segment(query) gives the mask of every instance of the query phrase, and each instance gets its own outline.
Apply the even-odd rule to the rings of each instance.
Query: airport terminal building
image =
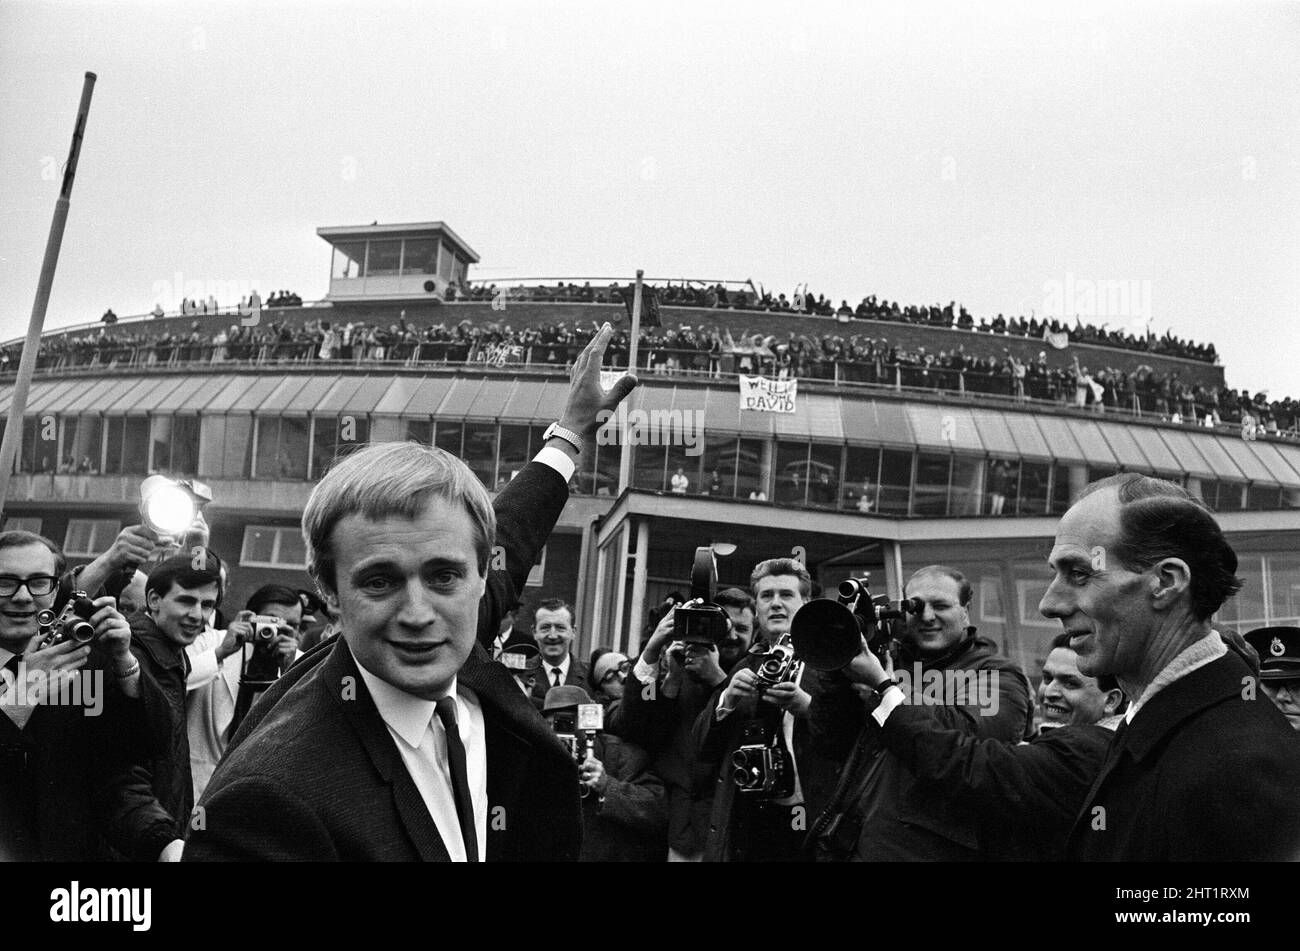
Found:
[[[585,456],[566,508],[525,594],[524,623],[541,597],[562,597],[577,605],[578,657],[598,644],[635,649],[646,609],[672,591],[686,593],[694,548],[717,545],[722,584],[746,584],[754,562],[794,554],[823,588],[870,571],[873,592],[900,597],[902,578],[922,565],[941,561],[965,572],[975,586],[971,620],[1034,676],[1058,626],[1036,610],[1050,577],[1045,563],[1058,517],[1087,482],[1122,470],[1149,473],[1183,484],[1214,508],[1239,556],[1246,587],[1219,615],[1231,625],[1300,624],[1300,443],[1265,435],[1250,441],[1232,432],[1000,396],[911,386],[901,378],[867,384],[840,379],[799,379],[794,413],[742,411],[734,366],[655,368],[627,401],[627,414],[672,421],[680,437],[668,445],[647,439],[631,448],[629,485],[619,492],[621,446],[604,439]],[[314,483],[338,455],[367,442],[413,439],[455,452],[495,492],[537,452],[544,428],[560,416],[570,382],[563,351],[548,362],[445,352],[438,360],[297,360],[176,345],[161,359],[40,368],[31,389],[4,525],[35,530],[61,543],[74,563],[104,551],[122,526],[138,521],[139,485],[150,472],[200,479],[215,497],[205,510],[215,548],[231,565],[230,610],[263,583],[307,584],[299,517]],[[622,303],[521,300],[446,300],[448,286],[463,286],[479,256],[444,223],[320,228],[332,251],[329,295],[313,305],[263,309],[260,320],[285,328],[311,323],[428,326],[508,324],[515,328],[627,320]],[[768,334],[864,334],[933,348],[1012,348],[1032,359],[1042,343],[940,327],[664,305],[662,323]],[[1222,368],[1179,358],[1074,345],[1052,360],[1140,361],[1209,383],[1222,381]],[[115,330],[210,338],[237,320],[229,311],[122,320]],[[14,374],[0,378],[0,411],[9,411]],[[46,339],[88,332],[75,328],[48,333]]]

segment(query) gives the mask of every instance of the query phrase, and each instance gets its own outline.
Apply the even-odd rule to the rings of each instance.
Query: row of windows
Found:
[[[250,525],[245,527],[240,560],[240,566],[306,570],[306,549],[300,529],[296,527],[285,527]],[[70,557],[95,557],[108,550],[123,527],[121,521],[110,519],[84,519],[74,518],[69,520],[62,544],[63,552]],[[3,531],[20,530],[41,534],[42,519],[38,517],[11,517],[4,520]]]
[[[678,494],[767,501],[790,506],[912,517],[1043,515],[1064,512],[1072,498],[1070,469],[1064,465],[816,442],[709,434],[694,445],[635,446],[632,479],[635,488]],[[344,416],[311,417],[187,416],[133,418],[88,416],[28,421],[18,462],[19,471],[143,475],[154,472],[214,479],[318,480],[336,460],[366,443],[408,440],[440,447],[464,460],[486,486],[495,490],[510,480],[541,446],[543,426],[435,421],[428,417]],[[1277,510],[1293,502],[1282,489],[1225,481],[1190,485],[1216,511]],[[617,491],[621,447],[613,444],[592,446],[575,478],[574,490],[582,495],[613,496]],[[1074,489],[1116,471],[1096,467],[1074,473]],[[1181,475],[1161,473],[1166,478],[1181,481]]]
[[[343,241],[335,244],[333,254],[332,279],[353,279],[372,276],[407,275],[438,275],[454,284],[463,283],[467,262],[448,247],[442,247],[440,255],[440,241],[436,238],[408,238]]]

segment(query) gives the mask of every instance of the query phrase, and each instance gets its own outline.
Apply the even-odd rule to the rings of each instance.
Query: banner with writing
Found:
[[[740,410],[767,412],[792,413],[796,412],[797,386],[797,379],[770,379],[758,377],[739,375]]]

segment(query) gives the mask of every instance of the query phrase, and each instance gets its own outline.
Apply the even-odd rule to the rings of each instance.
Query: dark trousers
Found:
[[[737,793],[735,805],[735,826],[732,838],[732,860],[740,862],[794,862],[807,860],[801,851],[807,825],[804,806],[786,806],[763,800],[756,800]]]

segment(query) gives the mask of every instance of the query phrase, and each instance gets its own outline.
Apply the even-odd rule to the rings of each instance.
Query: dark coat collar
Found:
[[[1122,744],[1137,760],[1141,760],[1184,721],[1204,710],[1225,700],[1241,696],[1244,679],[1251,676],[1250,668],[1237,654],[1230,650],[1226,655],[1199,668],[1163,688],[1137,711],[1122,736]]]
[[[141,649],[158,668],[167,669],[178,667],[185,669],[184,647],[176,643],[165,635],[151,617],[142,612],[131,616],[130,621],[132,643],[138,645]]]

